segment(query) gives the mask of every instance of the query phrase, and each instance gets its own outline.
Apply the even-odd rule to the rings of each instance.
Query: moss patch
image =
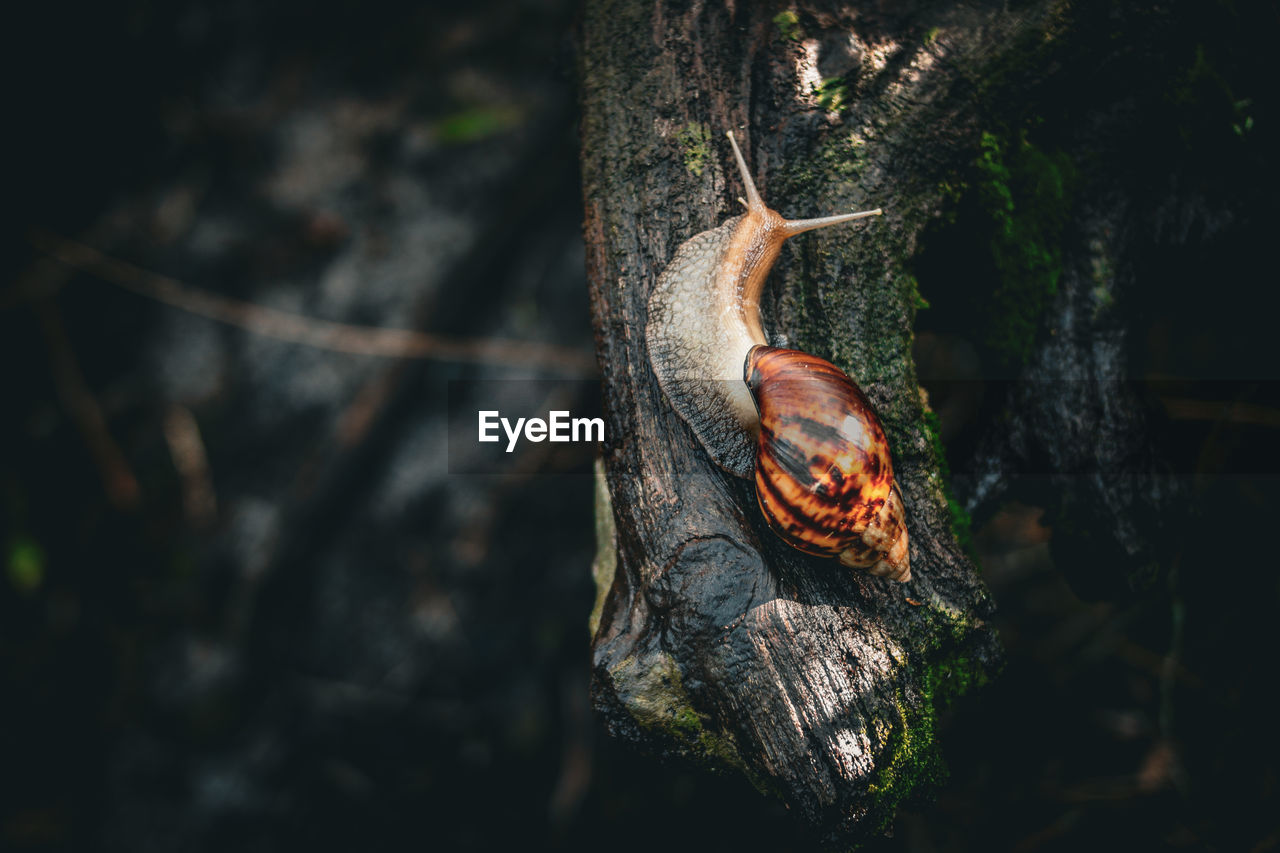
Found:
[[[984,131],[975,165],[976,177],[973,187],[988,235],[987,241],[996,274],[992,298],[993,320],[988,329],[985,342],[1009,364],[1022,363],[1029,357],[1039,323],[1057,289],[1062,267],[1061,239],[1068,219],[1075,171],[1065,152],[1045,152],[1030,141],[1024,129],[1011,137]]]
[[[677,139],[682,149],[683,160],[686,170],[696,177],[700,177],[712,153],[710,143],[711,135],[707,126],[697,122],[692,122],[677,134]]]
[[[896,722],[886,736],[885,753],[878,763],[878,769],[868,789],[873,799],[871,819],[877,828],[872,835],[887,831],[901,805],[910,801],[921,801],[946,782],[948,773],[936,739],[938,714],[949,708],[957,698],[988,683],[996,673],[987,671],[981,663],[961,654],[950,653],[930,660],[945,649],[965,648],[967,639],[975,626],[965,615],[931,608],[930,613],[937,629],[931,633],[932,639],[926,647],[916,651],[924,660],[920,681],[922,694],[917,702],[901,689],[895,696]]]
[[[950,516],[952,533],[957,542],[977,567],[972,538],[972,526],[970,514],[956,499],[951,488],[951,477],[944,444],[941,437],[939,416],[931,410],[926,410],[924,416],[924,424],[933,453],[939,476],[942,482],[942,490],[946,499]]]
[[[1039,123],[1033,119],[1017,131],[999,130],[983,132],[977,154],[971,162],[938,185],[943,205],[942,215],[925,229],[913,269],[938,313],[928,320],[933,331],[958,333],[978,344],[985,361],[1010,371],[1027,362],[1062,275],[1064,237],[1073,207],[1078,179],[1076,167],[1064,151],[1044,148],[1033,141],[1029,128]]]
[[[768,789],[761,778],[750,770],[740,756],[732,734],[715,731],[710,726],[710,719],[693,707],[683,686],[681,672],[673,657],[660,651],[645,658],[630,656],[609,669],[615,692],[640,727],[662,735],[676,746],[676,751],[690,759],[722,769],[731,768],[741,773],[761,792],[768,793]]]
[[[941,785],[947,774],[936,740],[936,711],[930,700],[915,708],[900,692],[895,702],[900,722],[890,735],[885,757],[879,763],[879,769],[868,789],[873,799],[876,828],[871,835],[882,834],[889,828],[899,807],[906,801],[924,796]]]
[[[849,86],[844,77],[837,77],[824,80],[821,85],[816,88],[815,93],[818,97],[819,107],[829,112],[842,112],[846,110],[849,104]]]
[[[778,31],[780,38],[786,41],[799,41],[801,35],[799,17],[795,10],[785,10],[775,15],[772,20]]]

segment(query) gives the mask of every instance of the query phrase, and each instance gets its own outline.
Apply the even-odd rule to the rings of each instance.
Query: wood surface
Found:
[[[818,8],[707,4],[589,3],[582,26],[583,164],[588,272],[610,439],[602,462],[609,492],[596,571],[602,597],[593,631],[593,699],[615,733],[656,751],[735,768],[786,803],[828,839],[851,840],[885,828],[902,799],[927,790],[938,774],[935,712],[952,697],[998,671],[1001,651],[990,625],[994,604],[956,539],[910,351],[917,295],[908,265],[921,230],[940,206],[946,170],[972,151],[975,81],[1003,56],[1052,26],[1052,14],[1040,5],[1010,15],[999,3],[898,16],[850,4]],[[832,359],[860,383],[884,420],[907,509],[913,580],[901,585],[798,553],[781,543],[761,521],[749,483],[719,471],[663,397],[650,369],[643,338],[649,289],[680,243],[734,214],[741,191],[724,133],[734,128],[766,203],[792,219],[883,206],[882,219],[793,239],[765,295],[765,313],[772,340]],[[844,108],[828,109],[812,84],[837,72],[846,83]]]

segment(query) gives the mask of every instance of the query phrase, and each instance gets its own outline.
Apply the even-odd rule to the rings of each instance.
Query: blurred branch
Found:
[[[163,421],[163,433],[175,467],[181,478],[183,494],[183,508],[188,521],[194,528],[205,528],[212,524],[217,517],[217,503],[204,444],[195,417],[189,409],[178,404],[171,404],[166,410]]]
[[[1174,398],[1162,398],[1161,400],[1170,418],[1175,420],[1224,421],[1231,423],[1255,425],[1274,428],[1280,426],[1280,410],[1271,407],[1240,401],[1226,401]]]
[[[75,423],[98,470],[109,501],[118,510],[129,510],[137,505],[140,495],[138,482],[121,450],[110,433],[100,406],[86,384],[62,320],[61,312],[52,300],[40,299],[34,306],[48,347],[51,373],[58,398]]]
[[[413,330],[380,328],[325,321],[214,294],[107,255],[84,244],[49,232],[35,231],[28,237],[33,246],[64,264],[106,280],[136,294],[188,312],[269,337],[340,352],[387,357],[433,359],[541,369],[577,376],[594,376],[598,370],[593,355],[570,348],[536,342],[441,336]]]

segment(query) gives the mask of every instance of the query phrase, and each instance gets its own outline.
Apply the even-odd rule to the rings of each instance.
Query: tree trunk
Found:
[[[613,732],[654,749],[734,768],[802,814],[820,834],[846,842],[884,829],[903,798],[928,788],[939,767],[933,727],[938,708],[995,673],[1001,663],[990,596],[957,543],[937,438],[909,351],[918,296],[909,265],[923,228],[944,202],[947,175],[976,150],[975,102],[986,93],[974,82],[998,77],[1005,61],[1031,52],[1056,23],[1051,6],[931,9],[905,19],[844,5],[832,11],[764,11],[752,4],[589,3],[582,27],[583,153],[588,269],[609,436],[603,460],[601,551],[596,568],[600,600],[593,621],[593,697]],[[644,340],[647,298],[657,276],[682,242],[733,215],[740,186],[722,132],[735,128],[765,201],[791,219],[882,206],[886,216],[854,230],[820,232],[798,239],[783,254],[763,306],[773,340],[833,360],[862,386],[884,422],[908,514],[913,579],[903,586],[793,551],[765,528],[749,484],[720,472],[664,398],[649,367]]]

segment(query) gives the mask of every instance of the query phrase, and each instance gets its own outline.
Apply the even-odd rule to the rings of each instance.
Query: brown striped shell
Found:
[[[842,564],[901,581],[910,580],[907,532],[901,495],[895,482],[891,456],[883,428],[861,389],[836,366],[818,357],[798,351],[758,345],[749,350],[743,374],[760,416],[754,476],[759,507],[772,529],[791,546],[811,554],[838,558]]]

